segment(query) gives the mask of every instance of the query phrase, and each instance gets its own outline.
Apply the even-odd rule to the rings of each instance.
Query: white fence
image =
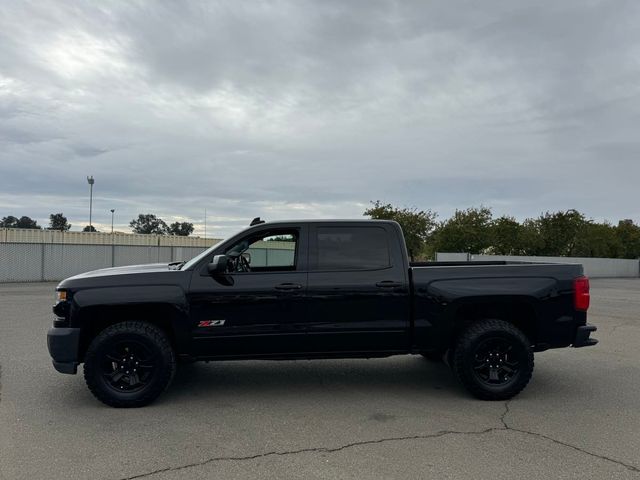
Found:
[[[157,235],[151,234],[134,234],[118,232],[110,233],[28,229],[0,228],[0,243],[43,243],[66,244],[109,245],[169,246],[196,247],[208,247],[220,241],[219,239],[190,236]]]
[[[58,281],[73,275],[96,269],[136,264],[166,262],[188,260],[205,249],[201,247],[168,247],[125,245],[85,245],[63,244],[25,243],[0,243],[0,282]]]
[[[209,238],[115,233],[81,232],[5,228],[0,230],[0,282],[57,281],[76,274],[103,268],[136,264],[166,262],[188,260],[221,240]]]
[[[547,263],[561,263],[582,264],[584,269],[585,274],[593,278],[603,277],[604,278],[636,278],[640,276],[640,260],[604,258],[572,257],[521,256],[478,255],[474,255],[465,253],[436,253],[436,261],[517,261]]]
[[[167,263],[175,261],[187,261],[206,249],[206,246],[170,246],[118,244],[89,244],[6,242],[0,241],[0,283],[22,282],[57,281],[77,274],[102,268],[151,263]],[[258,242],[250,250],[253,265],[284,265],[293,263],[294,244],[289,242]],[[219,242],[209,238],[206,242],[210,245]]]

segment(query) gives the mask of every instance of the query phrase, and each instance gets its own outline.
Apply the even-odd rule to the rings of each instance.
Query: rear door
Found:
[[[372,351],[405,351],[409,346],[409,325],[410,313],[408,268],[398,236],[401,232],[391,223],[341,222],[339,223],[311,224],[309,235],[309,256],[307,328],[310,348],[315,351],[355,352]]]

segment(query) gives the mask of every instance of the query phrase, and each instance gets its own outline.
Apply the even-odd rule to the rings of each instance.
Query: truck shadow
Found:
[[[376,399],[399,397],[417,399],[426,405],[446,401],[457,405],[477,401],[460,385],[449,368],[444,364],[430,362],[418,356],[401,356],[383,359],[370,359],[265,361],[230,361],[203,363],[181,364],[169,389],[154,402],[152,407],[169,408],[179,405],[189,408],[211,402],[218,408],[232,407],[240,403],[291,401],[315,402],[319,399],[341,402],[345,405],[358,404],[358,397],[364,396]],[[516,399],[533,401],[559,399],[589,398],[592,393],[589,386],[598,379],[584,371],[578,376],[568,371],[558,372],[553,366],[537,365],[533,380]],[[65,385],[52,384],[45,396],[53,398],[59,397],[66,410],[71,405],[91,411],[99,404],[78,378],[64,377]],[[480,402],[478,406],[494,403]]]
[[[274,361],[235,361],[200,363],[179,365],[173,384],[160,400],[170,402],[197,396],[214,396],[222,391],[227,396],[251,396],[255,394],[275,393],[303,395],[312,395],[317,392],[326,395],[328,390],[342,394],[354,392],[378,395],[391,391],[398,393],[409,393],[447,392],[451,395],[466,395],[447,366],[427,361],[417,355],[384,359],[308,360]]]
[[[427,400],[444,398],[462,400],[473,399],[455,378],[449,367],[441,363],[434,363],[417,356],[400,356],[383,359],[300,360],[282,361],[232,361],[186,364],[180,365],[172,385],[159,399],[157,403],[188,402],[195,398],[223,400],[268,396],[273,397],[295,395],[311,398],[315,395],[324,396],[329,394],[346,398],[353,394],[375,397],[393,395],[418,395]],[[583,379],[539,364],[530,383],[516,398],[570,398],[590,395]]]

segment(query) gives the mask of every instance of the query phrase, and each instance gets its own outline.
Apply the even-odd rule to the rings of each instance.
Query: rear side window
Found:
[[[390,257],[386,231],[380,227],[318,227],[316,231],[316,249],[315,270],[325,271],[330,270],[355,270],[382,269],[390,266]]]

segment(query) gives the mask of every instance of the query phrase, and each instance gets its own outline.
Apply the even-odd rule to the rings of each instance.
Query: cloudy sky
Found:
[[[128,230],[127,223],[140,212],[154,213],[169,221],[192,221],[202,235],[206,207],[209,235],[224,236],[257,215],[271,219],[307,217],[359,217],[371,199],[436,210],[442,219],[458,208],[483,204],[521,219],[549,210],[575,208],[596,219],[640,218],[640,3],[636,1],[384,1],[144,2],[61,2],[4,0],[0,9],[0,215],[30,215],[46,226],[49,213],[64,212],[76,229],[88,224],[88,175],[94,175],[94,223],[108,230],[111,208],[116,208],[116,229]]]

